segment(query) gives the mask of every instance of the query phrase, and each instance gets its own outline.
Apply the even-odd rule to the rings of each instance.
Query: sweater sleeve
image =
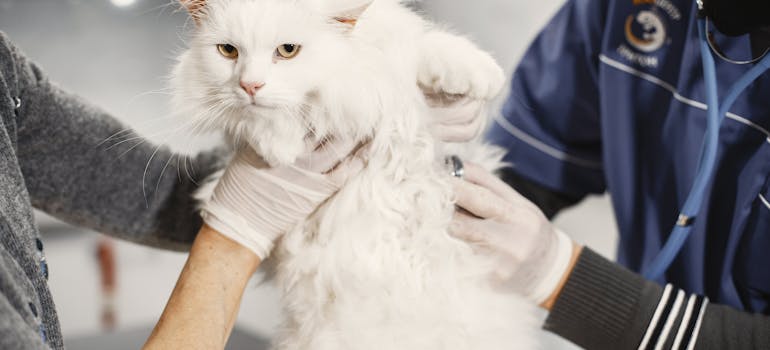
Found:
[[[544,328],[586,349],[770,349],[770,318],[762,315],[753,315],[721,305],[709,304],[708,299],[702,296],[687,293],[670,285],[662,287],[605,259],[589,249],[585,248],[546,321]]]
[[[19,91],[17,155],[33,206],[69,223],[142,244],[169,249],[186,249],[192,242],[202,222],[192,195],[201,181],[222,167],[223,155],[210,152],[201,154],[189,160],[171,152],[168,148],[154,145],[138,136],[110,115],[52,84],[37,66],[25,58],[18,49],[12,48],[12,57],[15,62]]]

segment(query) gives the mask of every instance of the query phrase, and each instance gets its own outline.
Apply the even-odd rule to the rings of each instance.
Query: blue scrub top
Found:
[[[645,268],[660,250],[675,223],[680,208],[691,188],[706,126],[704,87],[698,43],[695,1],[659,0],[569,0],[537,37],[513,75],[510,95],[487,138],[510,151],[506,158],[520,175],[556,191],[580,196],[609,192],[620,229],[619,262],[637,272]],[[665,276],[665,281],[691,292],[708,295],[712,301],[755,312],[770,314],[770,103],[770,74],[764,74],[740,96],[721,127],[717,170],[689,240]],[[715,41],[730,58],[751,58],[749,37],[729,38],[715,32]],[[750,68],[716,60],[720,96],[724,95],[732,82]]]

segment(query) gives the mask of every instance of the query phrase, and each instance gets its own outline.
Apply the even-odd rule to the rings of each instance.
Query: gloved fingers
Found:
[[[242,147],[236,151],[236,153],[232,159],[231,158],[231,163],[236,162],[242,163],[254,168],[261,169],[269,167],[268,163],[258,154],[254,148],[250,147]]]
[[[439,124],[432,126],[432,134],[442,141],[447,142],[465,142],[470,140],[477,136],[480,133],[483,122],[483,118],[474,119],[470,124],[458,125],[453,125]]]
[[[451,235],[470,243],[483,243],[487,242],[488,238],[487,234],[483,230],[479,229],[482,225],[480,225],[482,220],[466,213],[460,211],[456,211],[449,226],[448,230]]]
[[[450,179],[454,187],[454,191],[456,198],[456,205],[466,210],[470,213],[480,218],[491,218],[503,216],[505,208],[509,207],[503,199],[488,189],[473,183],[454,178]]]
[[[310,152],[298,158],[295,164],[298,168],[316,173],[325,173],[334,168],[353,151],[357,144],[354,140],[337,138],[327,138],[316,144],[315,148]]]
[[[484,100],[479,100],[465,99],[458,102],[437,107],[431,107],[430,109],[433,121],[440,124],[454,125],[458,125],[468,124],[478,117],[484,106]]]
[[[510,202],[518,204],[531,204],[531,202],[492,173],[483,168],[477,164],[470,162],[464,162],[464,174],[463,178],[467,181],[488,189],[492,192]]]
[[[458,107],[449,107],[445,108],[441,107],[433,108],[431,110],[433,114],[434,124],[432,128],[434,135],[443,141],[448,142],[462,142],[470,140],[479,134],[484,121],[482,117],[484,102],[480,100],[473,100],[463,104]]]

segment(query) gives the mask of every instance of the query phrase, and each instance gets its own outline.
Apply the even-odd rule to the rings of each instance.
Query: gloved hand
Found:
[[[216,186],[210,199],[203,205],[202,214],[205,223],[222,234],[251,250],[262,260],[268,257],[273,247],[275,240],[306,218],[321,204],[337,191],[349,177],[358,173],[364,166],[362,156],[365,151],[363,147],[353,155],[341,161],[356,147],[356,143],[333,140],[321,146],[308,145],[308,152],[291,165],[280,166],[272,168],[250,148],[241,149],[228,166]]]
[[[445,98],[428,98],[430,107],[431,127],[431,131],[435,137],[445,142],[465,142],[471,140],[479,134],[484,124],[485,100],[462,98],[458,100],[449,100]]]
[[[494,175],[474,164],[466,163],[464,167],[464,180],[453,178],[457,204],[461,209],[456,212],[450,227],[451,234],[473,244],[484,252],[498,259],[495,272],[492,277],[494,285],[508,292],[517,293],[538,304],[545,302],[556,290],[562,278],[569,268],[573,250],[573,243],[565,234],[555,229],[538,208]]]

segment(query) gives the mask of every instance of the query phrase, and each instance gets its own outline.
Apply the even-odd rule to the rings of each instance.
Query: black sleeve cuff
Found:
[[[662,288],[656,284],[645,280],[640,276],[602,257],[585,247],[572,272],[560,294],[544,325],[544,329],[553,332],[577,345],[587,349],[634,349],[638,347],[655,309],[658,300],[662,293]]]

